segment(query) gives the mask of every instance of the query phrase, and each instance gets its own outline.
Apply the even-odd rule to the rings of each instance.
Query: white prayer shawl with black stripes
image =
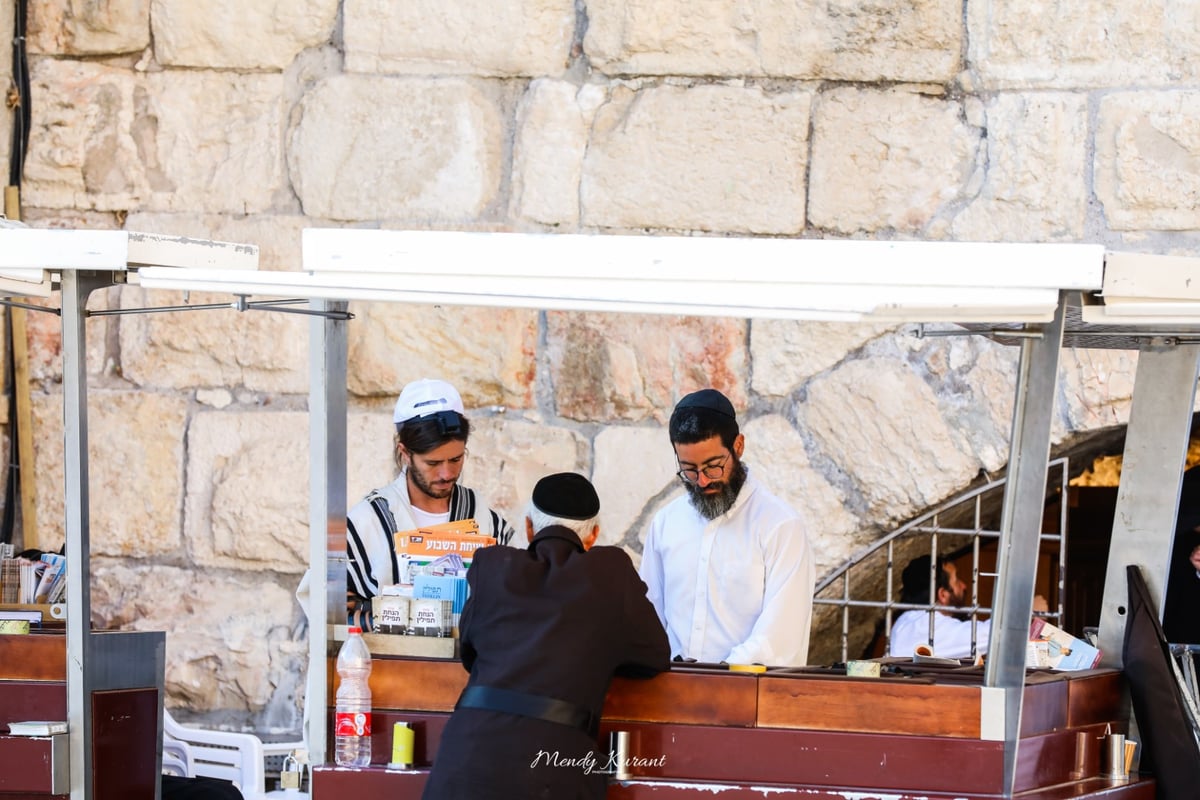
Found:
[[[347,524],[348,590],[364,598],[372,598],[379,594],[380,585],[391,585],[399,582],[399,566],[394,545],[394,533],[418,528],[413,516],[405,475],[401,474],[393,483],[372,492],[349,511]],[[475,518],[481,534],[494,536],[498,544],[511,545],[515,529],[483,500],[477,491],[455,484],[450,495],[450,522]]]

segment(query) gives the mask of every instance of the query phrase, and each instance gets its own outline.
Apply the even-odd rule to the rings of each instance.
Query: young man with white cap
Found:
[[[403,387],[392,417],[396,427],[395,458],[401,472],[395,481],[370,493],[348,513],[347,540],[348,563],[347,608],[349,624],[372,629],[369,600],[380,593],[380,587],[400,582],[399,566],[394,545],[395,532],[474,518],[481,534],[495,537],[497,544],[509,545],[515,530],[473,490],[458,484],[467,454],[466,446],[470,430],[460,395],[448,382],[422,378]]]
[[[716,389],[705,389],[687,395],[677,403],[669,422],[669,435],[686,493],[655,514],[645,541],[640,573],[668,634],[673,654],[679,659],[774,666],[806,665],[815,574],[813,557],[801,516],[754,477],[741,459],[745,444],[732,403]]]

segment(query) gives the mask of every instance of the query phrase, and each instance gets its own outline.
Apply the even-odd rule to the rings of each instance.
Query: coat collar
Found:
[[[568,542],[579,552],[586,552],[577,534],[566,526],[554,525],[545,528],[538,532],[530,542],[527,550],[534,551],[540,543],[552,540],[560,540]]]

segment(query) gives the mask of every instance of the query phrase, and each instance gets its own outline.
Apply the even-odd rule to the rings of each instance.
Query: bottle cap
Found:
[[[347,634],[362,634],[362,629],[358,626],[350,626],[347,630]]]

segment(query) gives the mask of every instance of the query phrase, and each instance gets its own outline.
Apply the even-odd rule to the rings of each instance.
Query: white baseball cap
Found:
[[[450,383],[441,380],[431,379],[421,379],[409,383],[403,389],[396,404],[393,417],[394,423],[403,423],[415,418],[429,416],[440,412],[453,411],[466,415],[460,395]]]

